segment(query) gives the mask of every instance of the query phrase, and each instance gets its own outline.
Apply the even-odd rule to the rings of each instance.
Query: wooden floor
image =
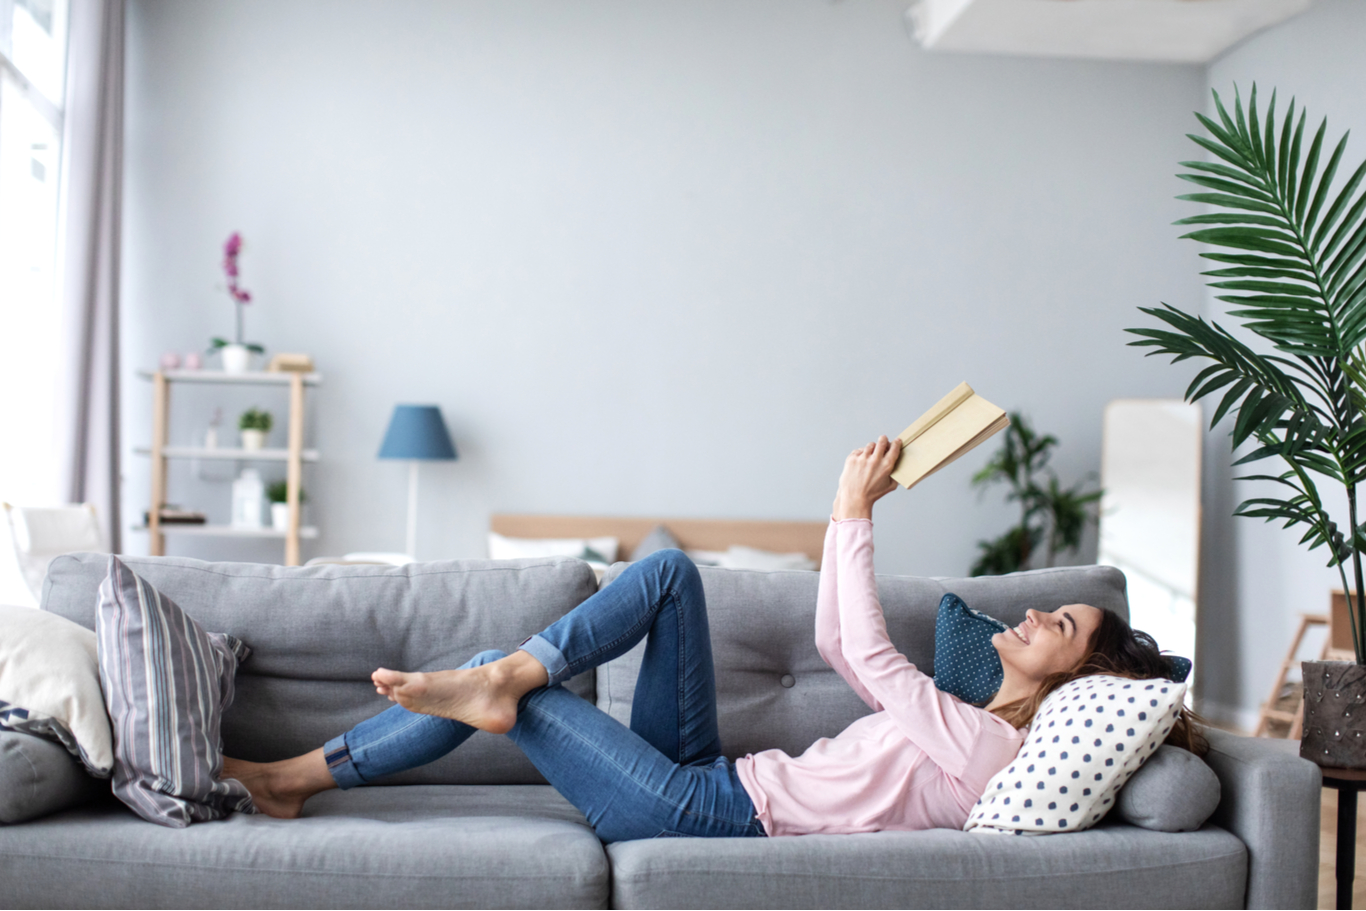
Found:
[[[1318,909],[1335,909],[1336,884],[1334,863],[1336,846],[1337,791],[1324,787],[1322,801]],[[1366,909],[1366,851],[1363,847],[1366,843],[1366,797],[1358,798],[1358,834],[1356,854],[1356,864],[1357,874],[1354,886],[1353,908]]]

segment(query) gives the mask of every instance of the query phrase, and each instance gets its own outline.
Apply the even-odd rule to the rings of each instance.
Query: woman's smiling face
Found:
[[[1007,675],[1037,682],[1052,674],[1069,671],[1078,666],[1088,653],[1092,639],[1100,624],[1101,614],[1100,609],[1084,604],[1064,605],[1053,612],[1027,611],[1025,620],[1016,627],[993,636],[992,643],[999,655]]]

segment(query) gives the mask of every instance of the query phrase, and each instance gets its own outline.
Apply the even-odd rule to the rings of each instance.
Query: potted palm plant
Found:
[[[1166,326],[1127,330],[1143,339],[1129,343],[1173,356],[1173,363],[1193,358],[1205,363],[1184,394],[1189,402],[1220,393],[1210,425],[1233,416],[1232,446],[1240,451],[1234,465],[1273,462],[1277,467],[1241,478],[1275,485],[1272,494],[1246,499],[1234,514],[1278,522],[1303,534],[1299,542],[1312,550],[1326,546],[1329,566],[1336,568],[1348,599],[1355,662],[1304,662],[1305,714],[1301,755],[1329,767],[1366,768],[1366,711],[1350,711],[1366,698],[1366,616],[1361,599],[1366,528],[1359,523],[1357,493],[1366,473],[1366,241],[1366,196],[1358,192],[1366,171],[1365,162],[1334,188],[1347,143],[1345,134],[1329,151],[1325,144],[1326,120],[1306,136],[1306,113],[1292,101],[1278,120],[1275,97],[1260,111],[1254,85],[1246,107],[1236,90],[1231,113],[1214,92],[1216,118],[1195,114],[1209,134],[1189,137],[1212,156],[1209,160],[1180,162],[1189,172],[1178,175],[1202,190],[1179,198],[1206,205],[1209,211],[1176,222],[1196,228],[1184,236],[1213,247],[1200,255],[1217,266],[1203,274],[1252,339],[1172,307],[1139,308]],[[1319,489],[1325,483],[1346,493],[1347,522],[1334,521]]]

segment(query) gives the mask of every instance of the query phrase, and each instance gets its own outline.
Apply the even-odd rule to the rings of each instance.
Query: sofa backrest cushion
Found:
[[[820,737],[833,737],[871,710],[820,657],[813,641],[818,574],[810,571],[762,572],[700,567],[706,597],[716,673],[720,732],[724,753],[732,759],[773,747],[798,756]],[[1087,603],[1128,617],[1124,574],[1111,567],[1090,566],[1038,570],[995,577],[949,578],[878,576],[877,583],[890,637],[899,650],[924,673],[933,674],[936,609],[945,593],[956,593],[971,607],[1014,626],[1024,619],[1026,609],[1051,610],[1068,603]],[[633,695],[644,644],[597,670],[597,705],[624,723],[629,723]],[[618,563],[603,578],[608,585],[626,566]]]
[[[264,564],[214,563],[171,557],[127,557],[125,565],[176,602],[206,630],[238,636],[254,653],[238,670],[236,699],[222,720],[225,754],[252,761],[272,761],[306,752],[392,705],[376,693],[368,676],[377,667],[420,671],[453,668],[487,648],[512,651],[526,638],[560,617],[597,590],[594,575],[588,564],[570,558],[426,563],[397,567],[365,565],[289,568]],[[447,758],[385,780],[389,783],[458,784],[538,783],[544,780],[507,738],[480,733]],[[43,608],[93,629],[99,587],[109,557],[76,553],[53,560],[43,592]],[[568,681],[567,689],[593,700],[592,673]]]

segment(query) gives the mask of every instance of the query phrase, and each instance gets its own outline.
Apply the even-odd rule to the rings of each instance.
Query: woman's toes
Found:
[[[404,672],[391,670],[384,668],[378,668],[372,675],[372,680],[378,688],[390,689],[403,685],[410,675]]]

